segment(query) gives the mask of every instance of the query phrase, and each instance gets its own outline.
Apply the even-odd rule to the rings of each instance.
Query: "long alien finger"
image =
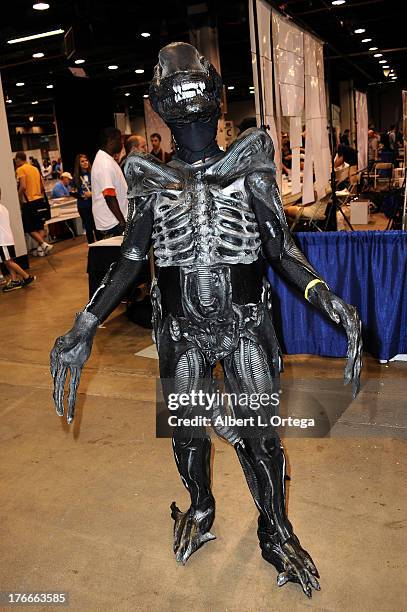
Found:
[[[358,347],[359,333],[355,334],[355,329],[353,325],[347,332],[348,340],[348,345],[347,360],[344,373],[344,384],[348,384],[352,379]]]
[[[353,398],[354,400],[359,392],[360,388],[360,378],[362,366],[362,357],[361,353],[362,349],[361,344],[359,344],[357,357],[356,358],[354,370],[353,375],[352,388],[352,392]]]
[[[58,368],[60,352],[60,350],[57,345],[57,341],[50,353],[50,368],[52,377],[55,378]]]
[[[80,368],[76,367],[71,367],[70,369],[71,375],[70,377],[69,388],[68,404],[67,421],[69,425],[74,419],[75,406],[77,394],[81,372]]]
[[[64,395],[65,385],[67,374],[67,367],[64,365],[59,365],[55,378],[54,385],[54,393],[53,395],[56,408],[56,411],[59,416],[63,416],[64,412]]]

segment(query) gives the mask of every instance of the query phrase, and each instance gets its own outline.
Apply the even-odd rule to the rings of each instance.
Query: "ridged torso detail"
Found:
[[[219,187],[206,180],[203,171],[198,170],[190,174],[186,179],[182,190],[178,192],[174,190],[171,194],[159,194],[154,206],[154,222],[153,241],[155,257],[159,267],[173,266],[204,267],[221,264],[251,263],[257,259],[260,246],[260,239],[256,219],[248,201],[243,178],[239,178],[227,187]]]

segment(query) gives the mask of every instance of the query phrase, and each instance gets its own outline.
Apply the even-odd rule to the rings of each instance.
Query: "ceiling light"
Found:
[[[44,57],[44,53],[40,52],[37,52],[32,55],[33,58],[40,58]]]
[[[379,62],[380,64],[384,64],[388,61],[384,59],[382,60],[380,60]]]
[[[38,2],[34,4],[33,5],[33,9],[38,10],[45,10],[49,9],[50,5],[47,3],[42,2]]]
[[[118,65],[109,65],[108,68],[110,70],[114,70],[118,69]]]
[[[21,87],[25,85],[25,83],[23,82],[17,82],[16,85],[17,87]]]
[[[369,51],[375,51],[379,48],[377,47],[371,47],[370,46]]]
[[[152,35],[148,32],[141,32],[141,37],[147,38],[151,36]]]
[[[143,97],[144,98],[148,98],[149,97],[148,94],[144,94]]]
[[[372,41],[372,39],[370,38],[365,38],[360,41],[363,43],[367,43]]]
[[[36,39],[62,34],[64,33],[64,29],[56,29],[58,30],[54,30],[37,34],[32,35],[15,39],[8,40],[7,43],[9,44],[13,44],[17,43],[24,42]]]
[[[144,73],[144,69],[139,68],[141,69],[137,69],[136,68],[135,73],[139,74],[143,74]]]
[[[381,53],[378,53],[374,54],[374,57],[381,57],[384,55]]]
[[[250,89],[249,92],[250,94],[254,94],[256,92],[254,90]]]
[[[233,90],[236,88],[232,85],[230,86],[228,86],[227,89],[229,90]]]
[[[356,34],[361,34],[365,32],[366,30],[363,28],[357,28],[359,29],[355,29],[354,32]]]
[[[29,121],[32,122],[34,121],[34,117],[33,116],[29,116]]]
[[[38,101],[36,100],[34,101],[32,101],[31,104],[33,105],[37,105],[38,103]]]
[[[9,98],[5,101],[10,104],[11,102],[12,104],[12,99],[9,99]]]
[[[331,4],[335,6],[338,6],[344,4],[346,0],[332,0]]]
[[[73,62],[77,65],[79,65],[85,63],[85,59],[77,58],[79,59],[77,59]]]
[[[126,92],[124,95],[127,97],[131,95],[129,92]]]
[[[53,87],[53,84],[49,84],[45,87],[48,89],[53,89],[54,85]]]

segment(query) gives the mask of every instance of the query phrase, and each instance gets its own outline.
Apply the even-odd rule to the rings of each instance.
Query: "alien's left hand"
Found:
[[[352,383],[352,395],[354,399],[360,390],[360,376],[362,365],[362,347],[361,322],[357,311],[355,307],[346,303],[323,284],[319,283],[310,289],[308,298],[309,302],[327,314],[334,322],[343,326],[346,332],[348,340],[347,361],[344,374],[344,384]]]

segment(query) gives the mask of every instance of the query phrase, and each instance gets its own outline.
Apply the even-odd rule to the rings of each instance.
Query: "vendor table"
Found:
[[[398,354],[407,354],[407,231],[361,231],[355,232],[296,233],[300,247],[333,291],[358,308],[363,324],[364,349],[380,360],[388,360]],[[273,293],[274,318],[278,335],[284,352],[290,354],[313,354],[325,356],[342,357],[346,354],[347,345],[345,332],[317,311],[281,279],[274,271],[270,269],[269,276]],[[88,267],[90,294],[94,292],[110,265],[120,257],[121,236],[96,243],[89,248]]]
[[[120,257],[121,247],[123,236],[118,236],[95,242],[89,245],[87,270],[88,274],[89,290],[89,297],[91,297],[103,279],[111,264],[118,260]]]
[[[48,226],[55,223],[64,222],[75,238],[75,234],[70,226],[66,222],[70,220],[75,220],[80,219],[80,217],[77,206],[77,199],[72,197],[62,197],[64,198],[52,199],[49,200],[50,206],[51,218],[44,224]]]

